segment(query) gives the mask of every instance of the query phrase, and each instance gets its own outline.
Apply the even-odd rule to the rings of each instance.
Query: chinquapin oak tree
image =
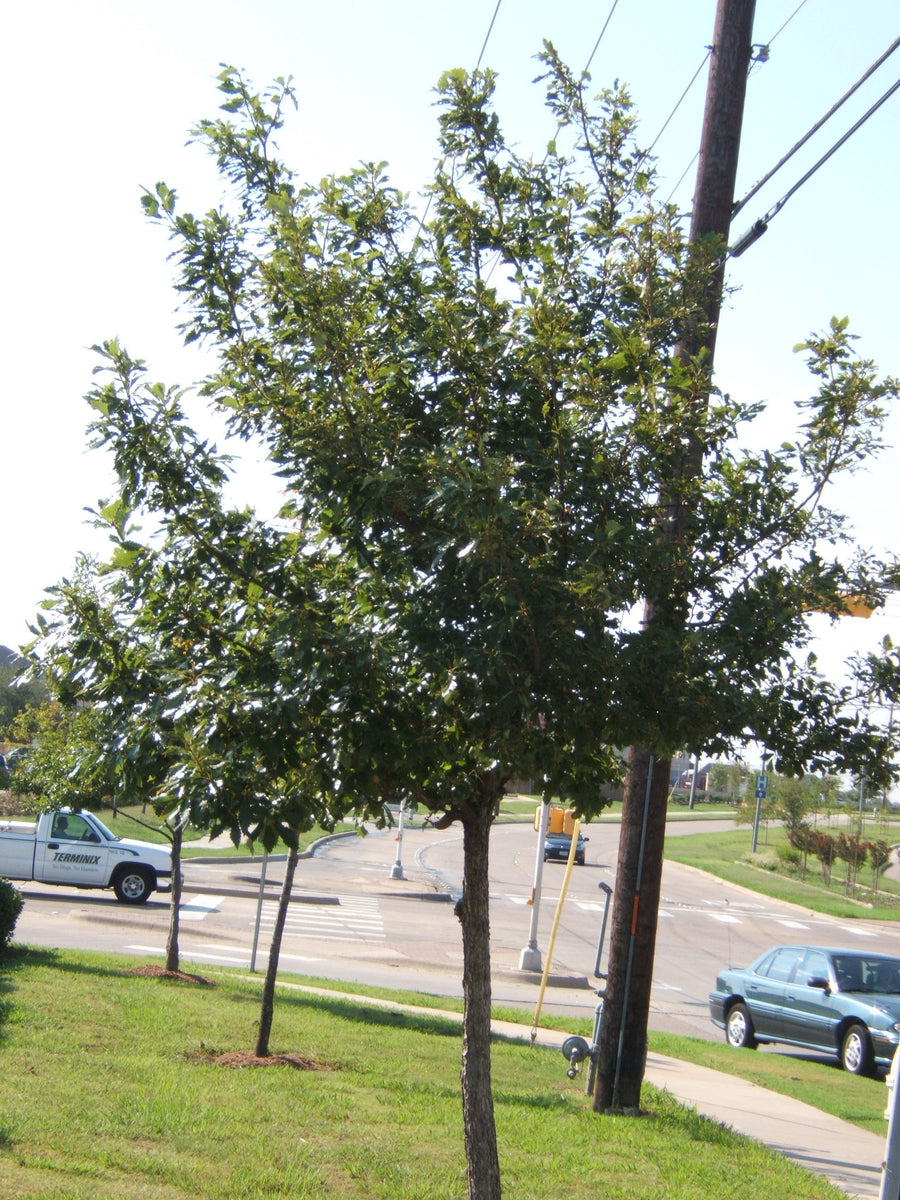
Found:
[[[178,682],[173,710],[196,731],[193,753],[208,763],[206,736],[223,759],[253,707],[281,709],[288,693],[299,735],[288,768],[321,808],[376,807],[390,794],[414,799],[440,824],[461,823],[465,850],[460,918],[464,953],[463,1111],[469,1200],[497,1200],[500,1178],[490,1080],[489,834],[507,780],[525,776],[590,816],[601,809],[600,788],[620,771],[616,746],[724,748],[777,733],[788,765],[819,765],[841,746],[840,702],[790,650],[806,636],[804,611],[849,591],[877,588],[879,564],[837,556],[843,523],[822,502],[826,485],[876,447],[885,387],[866,363],[849,366],[846,330],[809,347],[812,370],[827,376],[793,442],[761,455],[740,449],[740,427],[760,411],[719,394],[700,409],[694,399],[708,388],[704,364],[674,355],[680,330],[702,321],[703,252],[687,255],[676,213],[654,197],[652,165],[635,145],[635,122],[624,90],[604,90],[593,108],[550,46],[543,55],[549,124],[546,148],[531,158],[508,147],[493,107],[494,75],[451,71],[438,84],[440,155],[426,201],[417,207],[392,187],[384,165],[364,164],[314,185],[302,184],[279,158],[274,141],[294,92],[284,80],[259,94],[233,67],[220,75],[222,114],[193,131],[218,161],[223,203],[200,217],[179,210],[175,192],[163,182],[144,198],[146,211],[170,230],[187,340],[203,342],[215,360],[203,390],[241,436],[262,438],[289,494],[279,552],[254,559],[217,553],[218,531],[200,522],[206,501],[142,484],[133,494],[141,505],[177,518],[180,558],[222,590],[199,645],[207,647],[194,683]],[[660,536],[663,508],[688,438],[704,445],[704,471],[684,484],[689,521],[677,543]],[[663,637],[634,620],[635,605],[649,594],[676,607]],[[124,400],[109,443],[137,460],[142,431]],[[223,767],[209,774],[209,796],[228,790]],[[255,656],[273,667],[257,674]]]

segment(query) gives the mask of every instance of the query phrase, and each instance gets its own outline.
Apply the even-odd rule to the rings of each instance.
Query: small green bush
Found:
[[[23,908],[24,900],[21,893],[8,880],[0,878],[0,956],[12,940],[17,920]]]
[[[799,868],[801,861],[801,855],[800,851],[791,845],[777,845],[776,852],[779,860],[782,866],[786,868]]]

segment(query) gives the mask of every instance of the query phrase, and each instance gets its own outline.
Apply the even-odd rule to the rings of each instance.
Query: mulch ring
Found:
[[[277,1066],[284,1066],[299,1070],[326,1070],[324,1066],[299,1054],[277,1054],[259,1057],[249,1052],[235,1051],[214,1056],[208,1060],[216,1065],[238,1069]]]
[[[201,1042],[198,1049],[181,1055],[185,1060],[195,1064],[209,1064],[237,1069],[281,1066],[299,1070],[329,1070],[328,1066],[310,1059],[298,1053],[276,1054],[260,1056],[248,1051],[238,1051],[222,1052]]]
[[[199,975],[178,971],[170,971],[163,967],[156,965],[147,965],[128,971],[130,975],[158,978],[189,983],[200,984],[211,987],[219,986],[215,981]]]
[[[326,1066],[311,1060],[300,1054],[278,1054],[259,1056],[251,1052],[235,1051],[220,1054],[200,1043],[200,1051],[184,1056],[196,1062],[207,1062],[215,1065],[238,1069],[278,1066],[284,1066],[299,1070],[328,1070]],[[205,985],[212,987],[218,986],[216,982],[205,977],[180,971],[169,971],[159,965],[147,965],[128,971],[132,975],[164,979]]]

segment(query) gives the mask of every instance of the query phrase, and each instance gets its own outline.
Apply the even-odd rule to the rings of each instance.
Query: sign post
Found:
[[[753,832],[751,852],[756,854],[762,801],[765,799],[768,789],[768,776],[765,772],[765,756],[763,756],[763,771],[757,775],[756,780],[755,794],[756,800],[756,809]]]

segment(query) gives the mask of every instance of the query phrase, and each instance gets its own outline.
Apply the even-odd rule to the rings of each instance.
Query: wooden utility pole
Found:
[[[634,746],[629,752],[612,921],[608,974],[593,1110],[638,1112],[646,1057],[650,998],[663,858],[670,761],[656,758],[652,747]],[[720,311],[748,69],[751,61],[754,0],[718,0],[690,234],[691,248],[696,255],[707,255],[711,241],[716,248],[701,304],[702,318],[695,327],[683,330],[678,352],[686,362],[705,352],[704,371],[710,380]],[[680,473],[660,500],[666,516],[660,536],[676,551],[684,536],[683,485],[701,473],[703,452],[702,426],[709,399],[709,387],[695,397]],[[680,632],[686,597],[668,592],[646,599],[643,626],[645,635],[652,638],[661,631]]]

